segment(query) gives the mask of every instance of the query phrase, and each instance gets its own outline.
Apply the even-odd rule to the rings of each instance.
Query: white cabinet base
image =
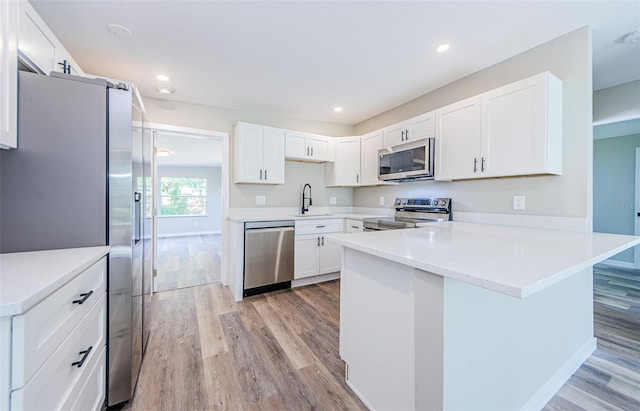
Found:
[[[299,287],[319,283],[339,279],[340,277],[340,272],[331,273],[327,274],[319,275],[298,279],[293,279],[291,286],[295,288],[295,287]]]

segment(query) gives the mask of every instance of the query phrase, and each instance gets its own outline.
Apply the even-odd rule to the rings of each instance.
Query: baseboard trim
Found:
[[[345,381],[347,385],[352,391],[364,404],[369,410],[374,410],[374,409],[351,383],[348,378]]]
[[[216,234],[221,234],[221,230],[213,230],[215,231],[211,231],[189,232],[178,233],[162,234],[158,234],[158,238],[178,237],[187,236],[205,235]]]
[[[597,339],[593,337],[567,361],[563,367],[554,374],[547,382],[529,401],[521,410],[542,410],[545,406],[569,379],[591,355],[597,349]]]
[[[293,279],[291,286],[296,287],[304,286],[327,281],[338,279],[340,278],[340,272],[331,273],[327,274],[314,276],[300,279]]]
[[[614,260],[609,259],[605,260],[598,264],[602,264],[610,266],[622,268],[633,269],[637,270],[640,269],[640,267],[639,267],[632,263],[628,262],[623,262],[615,260]]]

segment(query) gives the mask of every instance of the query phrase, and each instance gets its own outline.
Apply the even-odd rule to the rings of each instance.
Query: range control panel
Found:
[[[438,208],[439,209],[450,209],[451,199],[449,198],[396,198],[395,205],[396,209],[405,209],[426,210]]]

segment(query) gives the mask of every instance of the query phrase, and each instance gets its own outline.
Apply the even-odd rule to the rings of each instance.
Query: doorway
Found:
[[[154,147],[153,176],[154,196],[153,229],[154,267],[153,290],[158,292],[219,282],[226,285],[226,241],[228,206],[228,134],[224,133],[153,124],[149,127],[153,132]]]
[[[593,231],[598,232],[633,235],[640,235],[640,118],[626,121],[594,126],[593,175],[593,190],[594,205]],[[605,263],[623,268],[640,269],[640,245],[609,258]]]

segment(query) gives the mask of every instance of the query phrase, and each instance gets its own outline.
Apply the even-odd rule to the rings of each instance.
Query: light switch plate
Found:
[[[525,208],[525,196],[513,196],[513,209],[516,210],[524,210]]]
[[[259,196],[256,196],[256,205],[265,205],[266,203],[266,197],[261,195],[257,195]]]
[[[335,205],[337,202],[337,200],[335,196],[330,196],[330,204]]]
[[[379,199],[379,205],[383,206],[384,204],[384,196],[380,196]]]

